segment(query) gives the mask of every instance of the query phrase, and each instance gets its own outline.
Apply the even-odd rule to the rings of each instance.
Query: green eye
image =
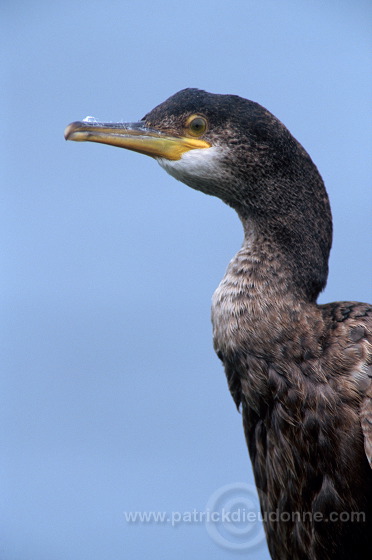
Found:
[[[199,136],[201,135],[206,131],[207,127],[207,122],[205,118],[201,116],[196,115],[192,115],[187,121],[187,125],[188,131],[191,135],[195,136]]]

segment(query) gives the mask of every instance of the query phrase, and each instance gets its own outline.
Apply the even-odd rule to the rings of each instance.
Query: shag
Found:
[[[372,394],[371,307],[364,303],[340,302],[318,305],[316,299],[326,284],[332,235],[332,221],[328,197],[321,177],[311,158],[280,121],[259,104],[234,95],[218,95],[195,89],[184,89],[156,107],[137,123],[98,123],[91,118],[68,125],[64,136],[69,140],[98,142],[129,149],[151,156],[172,176],[193,188],[218,197],[236,210],[244,229],[244,244],[228,266],[227,271],[213,297],[212,314],[214,347],[224,366],[230,391],[237,407],[241,409],[245,433],[259,495],[269,549],[273,560],[359,560],[372,558]]]

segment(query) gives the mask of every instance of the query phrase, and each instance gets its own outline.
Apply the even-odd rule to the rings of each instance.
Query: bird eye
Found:
[[[206,131],[207,127],[207,121],[204,117],[196,115],[192,115],[187,121],[187,125],[188,131],[191,135],[196,136],[200,136]]]

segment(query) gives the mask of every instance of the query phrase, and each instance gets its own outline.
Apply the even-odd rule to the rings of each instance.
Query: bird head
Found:
[[[153,157],[171,175],[189,186],[205,193],[217,196],[238,210],[247,205],[254,208],[259,189],[255,188],[260,179],[262,170],[267,177],[269,170],[286,164],[286,143],[293,139],[284,126],[268,111],[256,103],[234,95],[212,94],[201,90],[189,88],[177,93],[145,115],[138,123],[100,123],[92,119],[71,123],[65,130],[66,140],[98,142],[128,149]]]
[[[65,131],[65,138],[69,140],[97,142],[133,150],[152,157],[172,176],[193,188],[218,197],[237,211],[246,230],[260,232],[262,238],[270,239],[284,258],[297,263],[298,283],[307,285],[309,298],[313,299],[325,285],[328,269],[328,259],[332,235],[331,217],[328,199],[322,179],[308,154],[279,120],[261,105],[235,95],[221,95],[190,88],[178,92],[146,114],[138,123],[103,123],[87,120],[70,124]]]

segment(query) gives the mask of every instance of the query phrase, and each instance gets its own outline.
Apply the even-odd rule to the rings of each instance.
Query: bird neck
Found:
[[[241,248],[229,264],[226,276],[241,289],[242,293],[246,294],[252,306],[258,305],[264,307],[270,303],[278,309],[284,310],[294,305],[309,306],[314,306],[315,302],[309,294],[306,279],[299,274],[299,263],[305,258],[299,245],[298,253],[293,254],[281,246],[275,238],[270,227],[266,230],[259,229],[254,222],[243,220],[244,234],[244,240]]]
[[[312,353],[316,354],[324,328],[323,320],[320,309],[308,296],[305,289],[300,289],[296,275],[296,267],[293,262],[271,238],[256,229],[252,222],[243,224],[246,230],[243,246],[231,261],[223,278],[213,297],[212,314],[215,345],[225,356],[242,352],[269,357],[279,363],[283,357],[283,341],[291,340],[291,350],[294,356],[302,356],[305,347],[312,349]]]
[[[220,184],[230,187],[217,195],[235,209],[243,224],[245,236],[245,246],[258,255],[266,265],[265,273],[274,273],[276,260],[284,278],[297,298],[301,298],[306,301],[315,302],[319,294],[325,288],[328,272],[328,261],[332,240],[332,220],[329,201],[323,181],[316,167],[310,157],[298,142],[286,131],[282,131],[285,137],[282,142],[268,145],[266,150],[247,152],[234,154],[236,165],[229,168],[232,175],[225,182],[219,176]],[[258,158],[259,166],[253,158]],[[244,167],[242,161],[247,162]]]
[[[271,214],[262,215],[251,213],[245,215],[238,212],[244,229],[243,253],[250,257],[249,274],[265,288],[266,298],[271,292],[274,297],[280,297],[284,300],[296,300],[315,304],[319,294],[325,287],[328,274],[328,260],[332,235],[332,224],[329,206],[325,205],[325,212],[318,212],[316,219],[305,212],[288,212],[279,210]]]

